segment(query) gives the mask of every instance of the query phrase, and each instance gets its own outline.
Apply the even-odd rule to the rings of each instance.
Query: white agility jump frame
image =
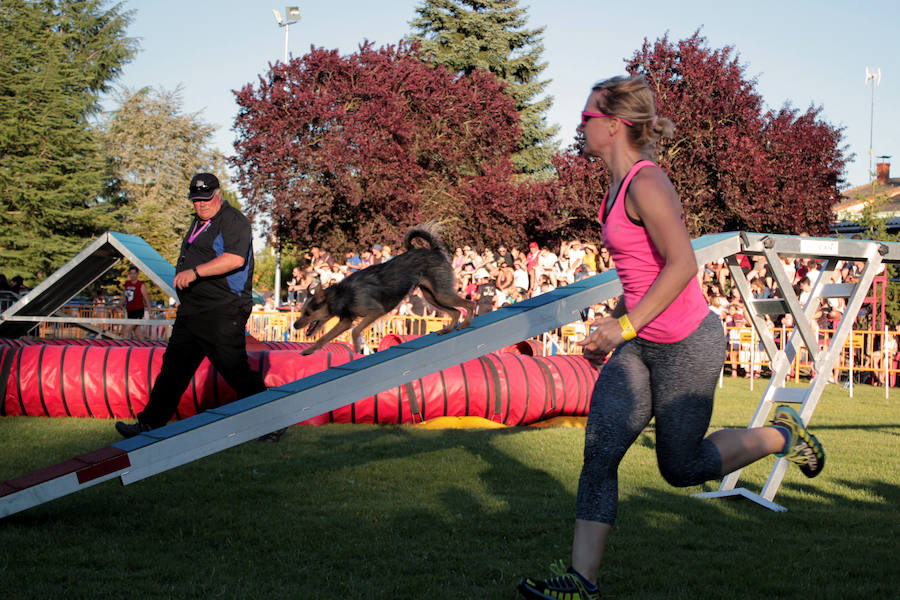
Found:
[[[328,412],[380,392],[575,321],[583,308],[619,295],[622,289],[614,269],[474,319],[471,327],[442,336],[428,335],[265,392],[216,408],[26,476],[0,483],[0,518],[116,477],[128,484],[256,438],[267,433]],[[799,403],[802,420],[807,424],[869,287],[882,262],[900,262],[900,244],[731,232],[704,236],[692,242],[699,266],[724,257],[772,363],[773,375],[749,426],[763,425],[773,402]],[[779,261],[781,255],[802,256],[825,259],[825,266],[805,306],[801,306]],[[746,278],[734,256],[741,253],[765,257],[783,293],[782,298],[753,301]],[[847,297],[847,306],[828,351],[820,351],[808,319],[820,297]],[[785,510],[773,502],[787,465],[783,459],[777,461],[761,495],[736,487],[741,472],[727,475],[718,491],[697,495],[702,497],[743,496],[774,510]],[[789,389],[784,386],[789,367],[802,342],[814,358],[815,375],[807,389]],[[795,329],[785,348],[778,348],[762,320],[762,314],[794,314]],[[859,283],[853,285],[825,285],[839,260],[866,261]]]
[[[809,422],[876,275],[884,263],[897,261],[897,245],[865,240],[850,240],[752,234],[741,234],[741,253],[764,257],[775,279],[781,297],[757,300],[753,299],[749,283],[734,254],[725,258],[732,277],[739,290],[754,328],[769,358],[772,372],[771,377],[749,425],[754,428],[764,425],[774,404],[800,404],[799,414],[805,425]],[[778,458],[775,463],[761,492],[757,494],[737,486],[741,470],[728,474],[717,491],[697,494],[701,498],[743,496],[775,511],[787,510],[773,501],[789,464],[785,458]],[[808,297],[802,306],[780,259],[783,256],[822,259],[824,263]],[[810,325],[821,298],[846,298],[846,307],[827,349],[819,349],[817,334]],[[786,383],[793,360],[801,345],[805,346],[813,365],[813,376],[807,388],[787,388]],[[766,315],[793,315],[794,331],[782,349],[778,347],[764,319]],[[840,260],[862,262],[864,266],[856,283],[829,283]]]

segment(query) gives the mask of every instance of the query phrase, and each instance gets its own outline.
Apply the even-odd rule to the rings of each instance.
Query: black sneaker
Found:
[[[119,421],[115,425],[116,431],[125,438],[128,439],[140,434],[150,431],[152,428],[146,424],[138,422],[131,424],[129,424]]]
[[[601,595],[598,589],[589,590],[583,579],[570,567],[564,571],[562,567],[564,563],[559,562],[552,565],[550,569],[554,575],[545,579],[524,578],[519,583],[518,590],[523,597],[535,599],[558,600],[600,600]]]
[[[285,433],[287,428],[283,428],[257,438],[257,441],[262,442],[279,442],[281,438]]]
[[[787,406],[777,406],[771,424],[787,430],[790,434],[790,440],[787,445],[787,451],[783,453],[776,453],[776,456],[783,457],[798,465],[803,474],[811,478],[817,476],[825,466],[825,453],[821,444],[814,435],[810,434],[797,413],[791,408]]]

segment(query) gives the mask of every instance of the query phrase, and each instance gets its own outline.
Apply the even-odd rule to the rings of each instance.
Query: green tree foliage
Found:
[[[255,263],[253,281],[253,289],[259,292],[274,291],[274,281],[276,266],[275,248],[271,246],[259,247],[255,245]],[[296,266],[309,264],[303,258],[295,255],[293,246],[288,246],[282,249],[281,271],[282,293],[282,301],[287,297],[287,283],[291,278],[292,269]]]
[[[38,282],[78,252],[90,238],[105,230],[111,222],[107,210],[97,200],[103,188],[104,159],[97,138],[88,120],[99,111],[99,98],[136,52],[136,40],[124,36],[131,15],[118,4],[106,9],[102,0],[4,0],[0,5],[0,262],[5,273],[22,274],[31,285]]]
[[[190,179],[198,172],[207,171],[216,173],[224,189],[226,184],[224,158],[210,146],[215,127],[204,122],[198,113],[188,114],[183,112],[180,88],[173,91],[145,88],[137,91],[123,90],[119,95],[117,108],[106,115],[101,128],[104,151],[107,157],[110,176],[106,195],[116,207],[117,227],[125,232],[142,237],[172,263],[176,261],[182,239],[191,222],[193,208],[187,197]]]
[[[548,126],[545,115],[552,103],[552,97],[539,98],[551,80],[538,80],[547,63],[541,62],[543,28],[527,29],[527,11],[518,6],[518,0],[426,0],[415,9],[418,16],[409,23],[414,31],[408,38],[421,44],[421,53],[431,61],[445,65],[455,73],[470,74],[476,69],[486,69],[507,84],[506,93],[512,97],[521,120],[522,136],[513,159],[516,168],[525,172],[542,172],[550,168],[551,156],[557,150],[553,139],[558,130],[558,126]]]

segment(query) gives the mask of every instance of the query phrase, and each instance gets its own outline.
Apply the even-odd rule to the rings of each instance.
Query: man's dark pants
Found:
[[[153,386],[148,404],[138,416],[138,421],[155,428],[165,425],[174,414],[179,401],[204,357],[208,357],[215,368],[236,392],[239,399],[266,390],[261,374],[250,369],[246,353],[245,328],[248,312],[232,313],[219,312],[208,314],[176,317],[171,338],[164,354],[161,370]]]

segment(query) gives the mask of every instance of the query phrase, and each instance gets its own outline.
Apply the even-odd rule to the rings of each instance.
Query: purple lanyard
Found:
[[[199,223],[195,224],[193,229],[188,238],[188,242],[189,244],[193,243],[196,238],[204,231],[209,227],[210,221],[206,221],[203,226],[198,229],[197,227]]]

